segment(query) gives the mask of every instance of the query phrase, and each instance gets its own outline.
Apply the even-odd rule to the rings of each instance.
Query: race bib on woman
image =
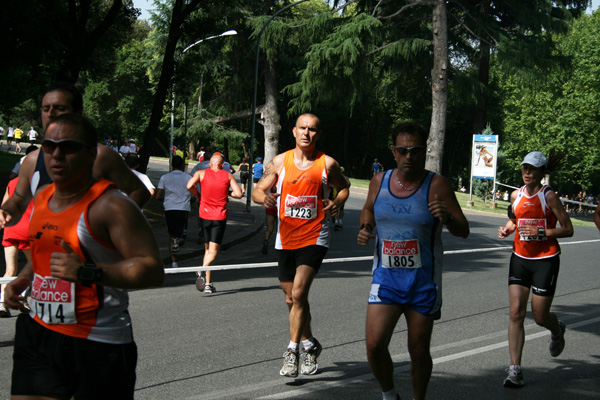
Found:
[[[33,312],[44,322],[48,324],[72,324],[77,322],[75,314],[75,283],[52,277],[45,277],[35,274],[31,292],[30,306]]]
[[[519,227],[528,225],[533,226],[537,229],[541,228],[546,229],[546,219],[518,219],[517,226]],[[547,237],[543,236],[544,237],[536,236],[523,236],[519,230],[520,240],[525,241],[538,241],[547,240]]]
[[[419,241],[413,238],[412,240],[402,240],[398,241],[392,240],[383,240],[381,263],[384,268],[422,268]]]

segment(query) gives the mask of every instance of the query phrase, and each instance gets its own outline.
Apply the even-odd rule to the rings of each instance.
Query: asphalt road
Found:
[[[314,333],[324,346],[316,375],[292,379],[279,377],[283,353],[289,339],[287,310],[273,267],[214,272],[218,293],[207,296],[195,290],[193,273],[168,275],[164,287],[131,292],[130,306],[139,353],[136,398],[141,399],[381,399],[378,387],[371,374],[366,359],[364,337],[366,305],[370,284],[371,262],[346,260],[324,264],[310,291]],[[600,237],[596,228],[575,227],[575,237],[563,240],[562,267],[553,309],[568,326],[566,350],[559,358],[551,358],[548,352],[549,333],[535,325],[528,312],[523,363],[526,386],[519,390],[501,387],[509,361],[506,332],[508,320],[507,273],[511,242],[497,239],[496,229],[505,219],[481,214],[469,214],[471,236],[465,240],[452,237],[445,232],[444,301],[441,320],[436,322],[432,341],[433,373],[428,392],[429,399],[545,399],[600,399],[600,281],[597,269]],[[332,245],[326,259],[369,257],[374,249],[356,246],[359,213],[365,198],[354,192],[347,204],[343,230],[333,233]],[[401,319],[397,326],[390,348],[395,364],[396,385],[403,399],[411,398],[409,359],[406,348],[406,323]],[[264,257],[260,252],[262,237],[259,235],[220,254],[217,264],[247,264],[275,261],[274,250]],[[0,398],[8,398],[15,318],[0,320]]]

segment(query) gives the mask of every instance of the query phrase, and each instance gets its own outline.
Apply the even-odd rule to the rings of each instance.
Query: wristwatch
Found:
[[[100,283],[103,278],[103,270],[99,268],[93,263],[86,263],[79,268],[77,274],[78,280],[83,286],[90,287],[94,283]]]
[[[538,237],[545,237],[546,235],[545,229],[543,228],[538,228]]]

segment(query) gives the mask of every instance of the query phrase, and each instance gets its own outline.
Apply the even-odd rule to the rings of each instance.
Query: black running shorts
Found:
[[[513,253],[510,260],[509,279],[508,281],[509,285],[516,284],[527,287],[532,289],[532,293],[541,296],[553,296],[555,293],[560,266],[560,259],[558,255],[549,258],[532,260],[521,258]]]
[[[35,321],[27,314],[20,314],[16,323],[11,394],[16,395],[58,396],[79,399],[117,400],[133,399],[136,378],[137,348],[134,342],[126,344],[110,344],[91,341],[86,339],[70,337],[50,330]]]
[[[168,231],[170,236],[174,238],[183,238],[184,233],[187,229],[187,225],[188,217],[189,212],[184,210],[165,210],[165,215],[167,226]]]
[[[306,265],[314,269],[316,274],[317,273],[328,250],[327,247],[316,245],[311,245],[302,248],[291,250],[278,250],[278,276],[280,281],[285,282],[293,281],[296,273],[296,269],[301,265]]]
[[[226,228],[227,220],[209,220],[201,219],[202,231],[203,229],[205,243],[213,242],[221,245],[223,240],[224,234]]]

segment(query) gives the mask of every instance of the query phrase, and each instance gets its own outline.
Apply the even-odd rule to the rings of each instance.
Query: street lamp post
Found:
[[[171,104],[171,118],[170,135],[169,158],[169,170],[172,170],[173,148],[174,124],[175,93],[176,68],[179,62],[184,53],[188,51],[188,50],[204,41],[216,38],[225,36],[236,35],[237,31],[233,30],[229,30],[218,35],[210,36],[197,41],[188,46],[181,51],[175,61],[173,71],[172,86],[171,95],[172,93]]]
[[[251,113],[252,113],[251,120],[251,137],[249,149],[250,165],[253,166],[254,159],[253,156],[253,151],[255,135],[256,112],[257,94],[258,69],[259,59],[260,43],[263,32],[268,25],[278,14],[291,7],[309,0],[301,0],[297,2],[290,4],[279,10],[274,14],[271,17],[263,26],[257,38],[255,67],[253,99]],[[249,213],[251,204],[251,196],[253,189],[253,181],[251,177],[249,177],[248,184],[246,207],[246,212]]]

